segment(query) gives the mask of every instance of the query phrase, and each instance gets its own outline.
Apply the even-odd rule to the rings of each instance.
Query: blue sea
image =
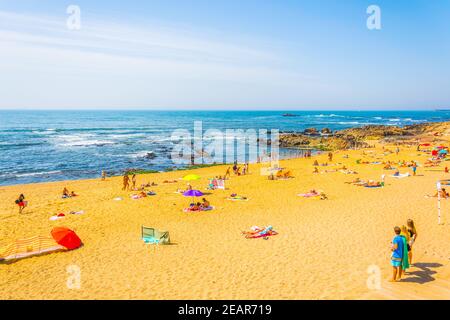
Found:
[[[170,157],[172,131],[185,128],[193,133],[194,121],[202,121],[203,130],[216,129],[224,131],[228,129],[277,129],[281,131],[300,131],[310,127],[322,128],[326,127],[335,130],[372,124],[403,125],[450,120],[450,112],[446,111],[0,111],[0,185],[8,185],[63,180],[69,180],[98,177],[103,169],[112,174],[119,174],[128,168],[161,171],[175,166]],[[296,117],[282,117],[286,113],[296,114]],[[290,151],[284,150],[282,156],[289,157]],[[149,152],[155,156],[152,160],[146,156]]]

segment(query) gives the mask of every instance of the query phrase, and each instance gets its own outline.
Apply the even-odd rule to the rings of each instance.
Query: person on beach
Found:
[[[412,219],[408,219],[407,222],[407,230],[409,234],[409,250],[408,252],[409,264],[412,265],[412,248],[417,238],[417,231],[415,227],[414,221]]]
[[[106,180],[106,171],[102,170],[101,175],[101,180],[104,181]]]
[[[405,252],[404,253],[405,241],[401,234],[401,230],[397,225],[394,229],[395,235],[392,241],[391,250],[392,254],[391,255],[391,264],[393,268],[393,274],[392,278],[389,282],[395,282],[401,280],[402,274],[402,263]]]
[[[319,172],[318,167],[315,167],[313,172],[314,174],[318,174]]]
[[[129,181],[130,181],[129,177],[127,173],[125,173],[123,177],[123,186],[122,190],[124,190],[124,191],[129,189]]]
[[[449,170],[447,166],[446,166],[444,170],[445,173],[449,173]]]
[[[444,199],[447,199],[450,195],[446,190],[445,188],[441,188],[441,189],[438,193],[437,191],[433,197],[437,197],[439,196]]]
[[[332,162],[333,158],[333,153],[331,152],[328,153],[328,158],[329,162]]]
[[[417,166],[417,165],[413,160],[412,163],[413,176],[416,176]]]
[[[231,167],[228,167],[226,172],[224,176],[224,180],[225,180],[231,177]]]
[[[207,199],[206,201],[206,198],[202,198],[202,202],[200,206],[201,208],[205,209],[210,207],[210,203]]]
[[[71,196],[70,195],[69,190],[65,187],[62,192],[62,196],[63,198],[67,198]]]
[[[136,174],[133,174],[132,177],[132,190],[136,190]]]
[[[19,214],[21,214],[26,206],[27,206],[27,201],[25,201],[25,196],[22,194],[20,194],[19,198],[14,202],[18,205],[19,209]]]

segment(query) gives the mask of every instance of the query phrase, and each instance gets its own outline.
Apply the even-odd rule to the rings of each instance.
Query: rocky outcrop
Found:
[[[313,148],[327,150],[343,150],[353,148],[360,148],[369,147],[368,141],[373,140],[389,140],[415,138],[423,135],[450,134],[450,122],[442,122],[440,123],[426,123],[401,127],[396,126],[378,125],[371,125],[360,127],[341,130],[333,133],[330,129],[325,128],[321,130],[314,128],[309,128],[300,133],[286,133],[280,134],[280,147]]]

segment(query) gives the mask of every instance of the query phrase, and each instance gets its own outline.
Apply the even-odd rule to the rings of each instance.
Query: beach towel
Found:
[[[248,201],[249,199],[245,197],[228,197],[227,200],[234,201]]]
[[[209,211],[214,210],[214,207],[212,206],[208,206],[210,207],[202,208],[197,209],[199,210],[194,210],[190,208],[184,208],[183,211],[186,212],[196,212]]]
[[[306,193],[302,194],[298,194],[298,196],[308,198],[314,197],[318,197],[321,195],[318,193]]]
[[[77,212],[73,211],[69,212],[69,214],[78,215],[84,214],[84,213],[83,209],[82,211],[75,211]]]
[[[401,174],[395,175],[396,174],[392,175],[391,176],[391,177],[396,178],[402,178],[409,177],[410,175],[410,173],[403,173],[405,174]]]
[[[62,219],[66,216],[63,214],[59,214],[57,215],[52,216],[48,219],[51,221],[55,221],[61,219]]]
[[[403,238],[403,251],[402,264],[402,268],[403,270],[407,270],[410,267],[409,262],[408,252],[407,241],[406,237],[403,235],[400,236]]]

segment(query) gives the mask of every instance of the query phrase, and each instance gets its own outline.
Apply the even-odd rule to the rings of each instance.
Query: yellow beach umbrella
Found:
[[[194,174],[190,174],[185,176],[184,175],[183,180],[188,181],[198,180],[202,178],[198,175]]]

